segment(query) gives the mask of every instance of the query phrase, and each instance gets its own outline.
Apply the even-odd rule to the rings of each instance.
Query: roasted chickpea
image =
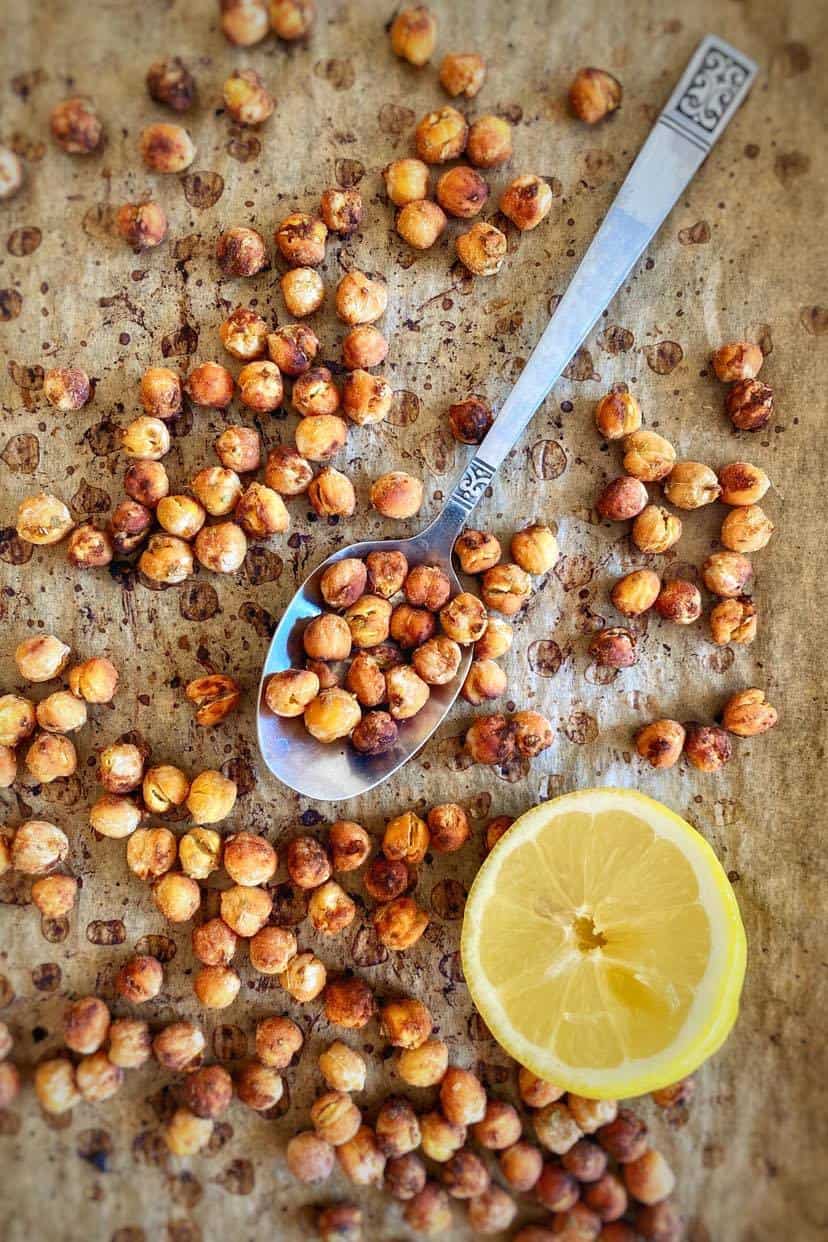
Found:
[[[439,69],[439,80],[446,91],[453,97],[460,95],[470,98],[476,96],[484,82],[486,74],[486,63],[478,53],[452,53],[445,56]]]
[[[241,567],[247,552],[247,539],[241,527],[233,522],[225,522],[212,526],[203,528],[196,537],[194,544],[195,555],[202,566],[216,573],[234,573]]]
[[[123,1070],[111,1062],[105,1052],[99,1051],[82,1058],[76,1068],[76,1081],[82,1098],[89,1102],[102,1102],[112,1097],[123,1083]]]
[[[345,611],[344,619],[349,628],[353,646],[357,648],[371,648],[384,642],[388,638],[392,611],[391,603],[380,596],[363,595]]]
[[[303,646],[306,653],[310,658],[335,661],[347,659],[351,651],[352,642],[351,631],[345,618],[332,613],[322,613],[308,623],[303,634]]]
[[[124,475],[124,489],[132,499],[148,508],[154,508],[169,492],[169,479],[165,468],[159,461],[137,460],[128,467]]]
[[[193,879],[183,874],[169,871],[154,882],[152,893],[154,902],[160,911],[169,921],[174,923],[185,922],[191,919],[200,907],[201,893],[198,885]],[[173,840],[172,849],[174,858],[175,845]],[[149,830],[157,833],[165,830]],[[136,839],[133,834],[130,844]]]
[[[632,529],[632,541],[639,550],[645,553],[661,553],[666,551],[676,543],[681,536],[682,526],[681,520],[661,506],[649,504],[636,516]]]
[[[330,608],[345,609],[353,605],[363,596],[367,582],[367,570],[363,561],[354,557],[347,557],[332,564],[323,572],[320,582],[320,590],[324,600]]]
[[[732,756],[732,744],[726,731],[716,726],[707,726],[694,722],[687,722],[685,726],[684,754],[692,766],[698,770],[708,772],[717,771],[727,763]]]
[[[403,1214],[406,1222],[414,1231],[433,1236],[448,1232],[452,1226],[452,1218],[449,1199],[445,1191],[435,1182],[426,1181],[423,1189],[418,1192],[406,1203]]]
[[[88,155],[98,150],[102,143],[104,136],[103,126],[91,101],[81,97],[72,97],[57,104],[51,112],[50,125],[53,136],[64,151],[74,155]]]
[[[159,815],[163,815],[180,806],[186,801],[190,786],[187,776],[177,767],[165,764],[148,769],[143,778],[142,791],[143,800],[147,810]]]
[[[443,1112],[447,1119],[456,1124],[466,1126],[482,1121],[486,1111],[486,1093],[478,1078],[469,1071],[451,1065],[442,1080],[440,1088],[440,1101]]]
[[[610,627],[601,630],[593,636],[589,644],[588,651],[593,660],[601,667],[620,669],[630,667],[637,662],[636,639],[630,630],[623,627]]]
[[[77,756],[75,748],[71,741],[65,736],[43,732],[36,735],[26,753],[25,761],[27,769],[38,783],[47,784],[59,779],[63,779],[73,774],[77,767]]]
[[[487,1149],[499,1151],[513,1146],[520,1138],[522,1130],[521,1118],[513,1105],[501,1100],[488,1100],[484,1117],[480,1122],[474,1124],[472,1134],[476,1142]]]
[[[632,436],[641,426],[642,418],[640,406],[633,394],[624,389],[611,391],[601,398],[595,407],[594,416],[597,429],[605,439],[613,440]]]
[[[195,957],[205,965],[227,965],[233,960],[238,941],[236,933],[220,918],[217,917],[209,920],[192,931],[192,944]],[[257,935],[254,935],[250,942],[251,948]]]
[[[460,1199],[473,1199],[487,1191],[490,1185],[490,1176],[482,1159],[469,1149],[462,1148],[447,1160],[440,1171],[441,1181],[453,1198]]]
[[[443,233],[447,223],[445,214],[438,204],[427,199],[407,203],[399,210],[396,220],[396,231],[408,244],[417,249],[424,250],[432,247]]]
[[[604,1150],[596,1143],[584,1138],[579,1140],[562,1158],[562,1163],[565,1169],[583,1184],[587,1184],[598,1181],[606,1172],[607,1164],[607,1156]]]
[[[142,376],[139,395],[142,407],[147,415],[167,420],[174,417],[180,412],[182,405],[182,388],[180,379],[176,373],[165,367],[154,367],[148,369]]]
[[[320,204],[320,213],[328,230],[344,237],[349,236],[357,230],[362,220],[363,210],[362,196],[358,190],[333,187],[323,191]]]
[[[367,1071],[365,1062],[360,1053],[337,1040],[330,1044],[327,1049],[320,1054],[318,1060],[319,1068],[326,1083],[332,1090],[351,1093],[361,1091],[365,1085]]]
[[[564,1090],[551,1082],[540,1078],[524,1067],[520,1067],[518,1075],[518,1085],[520,1097],[527,1106],[533,1109],[539,1109],[560,1099],[564,1094]]]
[[[304,38],[309,34],[315,19],[315,0],[270,0],[270,17],[271,27],[278,37],[286,41],[293,41]]]
[[[360,1029],[366,1026],[374,1016],[376,1006],[372,990],[365,981],[357,977],[343,977],[327,984],[324,996],[325,1017],[329,1023],[349,1029]],[[344,927],[351,921],[355,912],[349,898],[343,902],[342,898],[346,896],[336,882],[330,881],[314,891],[309,902],[309,910],[317,900],[317,912],[326,916],[328,908],[334,912],[341,911],[347,921],[340,924]],[[317,897],[332,895],[332,901],[324,901],[325,909],[319,910],[318,906],[323,904]],[[336,934],[337,928],[335,924],[327,934]],[[316,930],[327,931],[324,923]],[[334,896],[334,889],[339,891]]]
[[[523,1193],[527,1193],[536,1187],[543,1169],[543,1158],[540,1151],[531,1144],[523,1140],[519,1140],[500,1152],[498,1161],[501,1173],[511,1189]],[[537,1242],[544,1242],[541,1238]]]
[[[401,1053],[397,1065],[397,1070],[402,1080],[409,1085],[420,1087],[437,1086],[442,1080],[448,1067],[448,1048],[444,1041],[436,1038],[428,1038],[415,1046],[405,1047]]]
[[[141,1004],[155,998],[159,993],[163,984],[163,967],[157,959],[149,955],[134,955],[120,968],[115,979],[115,989],[122,998],[134,1004]]]
[[[265,926],[250,939],[249,948],[250,963],[260,974],[273,975],[282,973],[297,952],[297,944],[295,936],[290,929],[273,926]]]
[[[637,753],[655,768],[669,768],[675,765],[681,755],[685,740],[685,731],[679,722],[668,719],[660,719],[650,723],[637,732],[635,740]]]
[[[198,880],[207,879],[220,865],[222,849],[222,839],[216,831],[202,826],[198,826],[191,829],[181,837],[178,843],[179,861],[183,872],[191,878]]]
[[[401,665],[391,669],[385,674],[388,709],[391,716],[397,721],[409,719],[415,715],[425,706],[430,694],[429,685],[423,681],[411,666]]]
[[[316,1227],[321,1242],[361,1242],[363,1212],[358,1206],[348,1203],[337,1203],[321,1210],[316,1219]]]
[[[596,124],[621,106],[622,90],[620,82],[605,70],[594,68],[582,68],[576,75],[569,89],[569,103],[574,114],[583,121],[591,125]]]
[[[434,1111],[422,1115],[420,1119],[422,1152],[427,1158],[441,1164],[445,1163],[458,1151],[462,1148],[466,1140],[466,1125],[452,1122],[439,1112]]]
[[[462,659],[462,653],[458,644],[445,635],[438,635],[427,640],[412,653],[412,662],[415,672],[428,685],[443,685],[451,681],[456,675]]]
[[[20,742],[31,736],[35,729],[36,719],[36,708],[28,699],[12,694],[0,695],[0,745],[13,748]],[[16,650],[20,653],[20,647]]]
[[[515,564],[501,563],[486,571],[482,576],[481,591],[483,599],[487,606],[508,616],[514,615],[525,605],[532,593],[531,580],[525,570]]]
[[[301,1030],[297,1024],[287,1017],[275,1016],[258,1022],[256,1027],[255,1038],[256,1056],[264,1066],[281,1070],[287,1068],[296,1054],[300,1051],[304,1040]]]
[[[381,365],[388,353],[388,343],[383,335],[371,324],[356,326],[348,332],[342,341],[343,363],[349,370],[360,370]]]
[[[87,996],[69,1004],[63,1013],[63,1034],[66,1045],[73,1051],[79,1054],[88,1055],[96,1052],[102,1045],[106,1039],[110,1023],[110,1012],[104,1001],[94,996]]]
[[[347,1094],[339,1091],[329,1091],[316,1099],[310,1110],[310,1117],[318,1136],[337,1148],[352,1139],[360,1128],[362,1119],[360,1111]]]
[[[280,224],[274,236],[276,244],[282,256],[291,267],[302,268],[315,268],[324,261],[326,240],[328,231],[323,221],[305,213],[298,212],[290,215]]]
[[[291,268],[280,278],[280,286],[286,308],[293,317],[302,318],[315,312],[324,302],[325,292],[322,278],[314,268],[305,266]]]
[[[157,461],[169,452],[171,442],[169,432],[165,423],[160,419],[144,414],[135,419],[122,430],[121,439],[121,447],[128,456],[142,460]]]
[[[622,1170],[626,1188],[633,1197],[645,1205],[654,1205],[667,1198],[672,1192],[675,1186],[675,1177],[669,1165],[661,1153],[653,1149],[649,1149],[636,1159],[625,1163]]]
[[[495,115],[483,115],[472,124],[468,134],[466,153],[471,163],[477,167],[488,168],[507,162],[512,157],[512,128],[508,121]]]
[[[465,748],[474,762],[486,765],[495,765],[504,763],[513,757],[516,749],[514,731],[511,723],[504,715],[494,714],[477,718],[468,729],[465,736]]]
[[[235,510],[235,518],[247,536],[252,539],[265,539],[276,533],[283,533],[289,528],[290,518],[281,496],[273,490],[258,482],[252,482],[242,495]]]
[[[472,275],[489,276],[494,275],[500,270],[508,249],[508,244],[505,235],[493,225],[486,222],[477,221],[469,231],[458,235],[455,240],[455,246],[459,260]]]
[[[7,146],[0,146],[0,201],[9,199],[17,193],[23,184],[24,176],[22,163],[16,154]]]
[[[425,608],[433,612],[439,611],[448,601],[451,591],[451,584],[447,575],[440,567],[421,564],[412,568],[407,575],[402,588],[409,605]]]
[[[367,652],[360,652],[352,662],[346,675],[345,688],[355,695],[361,706],[370,708],[379,706],[385,699],[386,691],[384,675],[376,661]]]
[[[213,1065],[200,1068],[187,1076],[182,1087],[182,1094],[186,1105],[195,1116],[214,1120],[220,1117],[230,1105],[233,1095],[233,1083],[229,1073],[222,1066]]]
[[[256,935],[266,924],[272,911],[272,897],[267,890],[255,887],[236,885],[221,892],[220,901],[221,919],[239,936],[248,940]]]
[[[726,504],[737,506],[753,505],[763,498],[771,483],[767,475],[761,468],[745,462],[732,462],[719,470],[718,481],[721,489],[719,498]]]
[[[586,1134],[594,1134],[600,1127],[610,1124],[618,1116],[618,1106],[616,1101],[610,1100],[593,1100],[569,1092],[567,1099],[568,1107],[582,1131]],[[580,1174],[574,1174],[580,1178]]]
[[[227,838],[224,846],[223,865],[231,879],[237,884],[247,886],[265,885],[274,876],[277,865],[277,853],[267,840],[252,833],[243,831]]]
[[[499,562],[501,555],[501,545],[494,535],[482,531],[467,529],[456,541],[454,550],[465,574],[478,574],[494,567]]]
[[[173,1072],[188,1072],[198,1068],[206,1043],[203,1032],[194,1022],[182,1020],[168,1024],[153,1038],[152,1051],[157,1061],[164,1068]]]
[[[192,164],[196,153],[196,148],[188,131],[181,126],[168,123],[154,123],[141,130],[139,142],[140,153],[146,167],[155,172],[169,174],[180,173]]]
[[[600,516],[613,521],[628,520],[637,516],[644,509],[648,502],[648,493],[643,483],[633,477],[621,476],[611,481],[603,490],[596,503],[596,509]]]
[[[385,711],[369,711],[362,718],[353,730],[350,740],[355,749],[362,754],[371,756],[385,753],[394,748],[398,739],[398,727],[394,719]]]
[[[638,616],[649,610],[655,603],[661,589],[661,581],[656,573],[650,570],[642,569],[633,571],[614,583],[611,593],[611,599],[614,606],[626,616]]]
[[[548,183],[543,179],[533,174],[524,174],[511,181],[502,194],[499,203],[499,210],[521,231],[527,231],[535,228],[544,220],[551,210],[553,193]]]
[[[698,619],[702,611],[702,604],[700,592],[694,584],[680,579],[673,579],[663,584],[654,605],[656,612],[665,620],[684,625],[691,624]]]
[[[418,156],[427,164],[441,164],[460,157],[466,148],[469,132],[469,128],[465,118],[456,108],[448,105],[427,114],[419,122],[415,132],[415,143]]]
[[[318,338],[311,328],[303,324],[293,324],[281,327],[267,336],[267,347],[271,359],[283,373],[294,377],[302,374],[308,370],[316,356],[319,348]]]
[[[311,461],[328,461],[343,449],[347,440],[348,428],[344,420],[336,415],[321,414],[314,417],[302,419],[295,430],[295,440],[297,451],[302,457]]]
[[[747,341],[734,341],[721,346],[713,353],[711,360],[716,376],[721,382],[730,383],[737,381],[755,379],[761,369],[764,359],[762,351],[758,345]]]
[[[739,597],[752,576],[752,565],[745,555],[732,551],[711,553],[702,566],[702,578],[707,589],[717,595],[727,598]]]
[[[237,123],[247,126],[258,126],[265,122],[274,111],[275,101],[258,72],[250,67],[235,71],[225,81],[223,87],[223,100],[228,113]]]
[[[302,889],[313,889],[326,882],[331,877],[331,863],[324,846],[314,838],[309,836],[300,836],[293,839],[287,846],[286,862],[288,873],[292,882]]]
[[[337,1159],[345,1175],[355,1184],[381,1186],[382,1182],[386,1159],[380,1148],[373,1130],[366,1126],[361,1126],[353,1137],[337,1147]]]
[[[468,644],[475,642],[483,636],[488,620],[483,603],[475,596],[467,592],[462,592],[455,596],[440,611],[440,622],[443,630],[448,637],[461,644]]]
[[[75,1069],[72,1063],[64,1057],[57,1057],[43,1061],[35,1068],[33,1082],[36,1096],[42,1109],[50,1115],[58,1115],[68,1111],[76,1105],[81,1099],[77,1084]]]
[[[527,573],[539,575],[549,572],[557,562],[559,555],[558,543],[552,531],[548,526],[536,523],[526,527],[513,536],[510,545],[511,554],[515,563]]]
[[[127,864],[130,870],[142,880],[155,879],[170,871],[176,862],[177,840],[169,829],[161,827],[153,827],[148,829],[139,828],[130,835],[126,850]],[[196,890],[189,885],[181,889],[175,877],[160,895],[171,910],[174,900],[184,909],[188,901],[192,903],[196,896]]]
[[[292,394],[293,405],[303,417],[331,415],[338,411],[341,401],[339,389],[333,381],[331,373],[325,366],[304,371],[295,381]]]
[[[380,1107],[377,1117],[375,1128],[377,1142],[381,1151],[386,1157],[398,1158],[419,1148],[421,1135],[418,1120],[410,1103],[406,1099],[391,1096],[387,1098]]]
[[[75,528],[70,535],[67,544],[67,558],[71,564],[77,568],[101,568],[111,563],[114,555],[114,545],[112,539],[106,530],[99,529],[90,523],[85,523]]]
[[[73,908],[77,897],[78,883],[74,877],[60,874],[43,876],[33,882],[31,890],[32,901],[45,919],[62,918],[69,914]]]
[[[286,1152],[286,1159],[289,1170],[298,1181],[308,1184],[318,1183],[327,1179],[333,1170],[335,1158],[334,1148],[314,1132],[306,1131],[298,1134],[288,1141]]]
[[[429,61],[434,51],[437,35],[437,20],[432,11],[425,5],[417,5],[400,11],[393,20],[390,30],[390,40],[392,49],[397,56],[417,67],[422,67]]]
[[[768,703],[762,690],[751,688],[738,692],[729,698],[722,712],[722,724],[728,732],[740,737],[752,737],[766,732],[777,724],[778,716],[776,709]]]
[[[239,374],[238,379],[240,399],[245,406],[259,413],[271,412],[279,407],[283,402],[284,390],[280,371],[274,363],[266,361],[255,361],[246,365]]]
[[[757,551],[765,547],[773,534],[774,528],[773,524],[759,505],[733,507],[723,521],[720,534],[721,541],[725,548],[738,553]]]
[[[372,860],[365,874],[364,883],[366,892],[378,902],[387,902],[395,899],[404,893],[409,884],[409,874],[407,865],[400,860],[390,861],[384,858],[379,857]]]
[[[388,197],[394,205],[402,207],[407,204],[426,199],[428,193],[429,171],[427,164],[418,159],[404,158],[392,162],[384,169],[383,174]]]
[[[23,823],[16,832],[11,845],[11,864],[13,868],[25,875],[42,875],[51,871],[68,857],[69,843],[65,833],[58,827],[46,821],[30,820]]]
[[[375,910],[372,917],[372,923],[380,941],[385,947],[397,951],[403,951],[413,946],[423,933],[429,922],[429,917],[412,899],[404,896],[393,900]]]
[[[36,545],[50,545],[59,542],[68,535],[74,525],[70,512],[66,504],[57,498],[42,492],[36,495],[25,497],[17,509],[16,528],[18,536],[26,542]]]
[[[217,240],[215,253],[219,268],[224,276],[232,278],[252,277],[268,266],[267,250],[263,237],[253,228],[238,226],[221,233]]]
[[[17,773],[17,759],[14,751],[12,748],[0,745],[0,788],[8,788],[14,783]]]
[[[368,587],[370,592],[388,599],[401,590],[409,569],[407,560],[402,552],[394,551],[377,551],[369,553],[365,561],[368,577]]]
[[[448,420],[451,433],[459,443],[478,445],[482,442],[494,422],[494,416],[491,406],[482,397],[472,396],[452,405],[448,408]],[[456,547],[468,536],[480,535],[487,539],[494,539],[480,532],[467,531],[458,539]]]
[[[339,283],[336,294],[336,310],[340,319],[351,325],[359,325],[373,323],[383,315],[387,307],[388,295],[387,286],[382,278],[369,276],[356,269],[346,274]]]
[[[342,402],[344,411],[350,420],[360,426],[381,422],[385,420],[391,409],[393,394],[390,386],[384,378],[372,375],[364,370],[358,368],[351,371],[346,378],[342,392]]]
[[[94,831],[103,836],[116,839],[126,837],[132,834],[141,822],[142,814],[139,808],[129,799],[115,795],[107,794],[99,798],[90,809],[90,824]]]
[[[561,1156],[568,1151],[582,1136],[582,1132],[566,1104],[559,1099],[542,1107],[534,1114],[533,1121],[537,1137],[542,1146]]]
[[[97,772],[99,782],[109,793],[124,794],[136,789],[141,783],[144,769],[144,755],[139,747],[131,743],[119,742],[105,747],[100,753]]]
[[[231,813],[236,801],[237,791],[236,783],[215,770],[205,770],[197,775],[192,781],[186,800],[186,806],[196,824],[202,825],[215,823],[225,818]]]
[[[684,461],[677,463],[663,483],[664,493],[667,499],[678,508],[688,510],[699,508],[718,499],[721,490],[716,474],[710,467],[698,462]]]
[[[230,403],[234,394],[234,381],[231,373],[222,365],[212,362],[207,362],[200,365],[190,372],[185,384],[185,390],[192,400],[198,405],[216,409],[225,409]]]
[[[91,659],[71,669],[67,675],[71,692],[83,698],[89,703],[108,703],[114,696],[118,682],[118,673],[113,664],[108,659],[100,657]]]
[[[471,704],[478,705],[501,696],[506,690],[509,681],[504,670],[491,659],[474,659],[471,664],[461,691],[462,697]]]
[[[188,541],[193,540],[203,526],[206,519],[205,510],[197,500],[185,495],[173,495],[162,498],[156,509],[156,517],[162,528],[177,539]]]
[[[150,67],[146,76],[147,89],[151,98],[179,112],[188,110],[192,105],[196,96],[196,82],[191,72],[183,61],[177,56],[154,62]]]
[[[756,379],[742,379],[733,384],[725,398],[725,409],[735,429],[754,432],[760,430],[769,422],[774,410],[774,398],[772,389]]]
[[[426,823],[412,811],[407,811],[389,821],[386,825],[382,841],[382,852],[388,860],[401,860],[411,865],[417,865],[423,861],[428,850],[430,835]]]
[[[370,852],[371,845],[370,838],[364,828],[354,821],[338,820],[331,825],[329,836],[329,848],[334,872],[345,872],[358,869],[366,860]]]
[[[91,387],[88,375],[80,368],[72,367],[50,369],[45,375],[43,381],[43,393],[51,405],[62,413],[79,410],[90,400]]]
[[[279,716],[288,718],[301,716],[308,705],[319,693],[319,680],[315,673],[308,670],[289,669],[272,675],[266,683],[264,694],[265,703],[269,710]]]
[[[623,463],[626,473],[644,483],[660,481],[670,474],[674,467],[676,459],[675,449],[668,441],[654,432],[642,428],[626,436],[624,443],[625,453]]]
[[[436,627],[434,615],[426,609],[416,608],[406,603],[397,606],[392,613],[390,623],[390,633],[393,640],[405,650],[419,647],[433,637]]]
[[[187,1108],[179,1107],[166,1123],[162,1131],[164,1140],[170,1153],[177,1156],[189,1156],[196,1155],[206,1147],[213,1132],[213,1120],[198,1117]]]
[[[722,600],[712,608],[709,619],[712,641],[718,645],[732,644],[741,645],[750,644],[755,639],[758,626],[757,609],[749,598],[744,596]]]
[[[87,718],[87,710],[85,701],[78,698],[67,690],[55,692],[40,702],[36,709],[36,718],[39,726],[48,732],[67,733],[76,731],[85,725]]]
[[[391,471],[375,480],[371,486],[370,493],[371,504],[382,516],[403,520],[416,516],[423,504],[423,485],[420,480],[402,471]]]
[[[119,1019],[110,1024],[108,1036],[108,1057],[113,1064],[123,1069],[137,1068],[146,1063],[151,1054],[151,1038],[148,1023],[134,1019]]]
[[[240,687],[234,679],[224,674],[214,674],[194,679],[185,688],[186,698],[196,706],[195,720],[201,727],[210,727],[224,720],[238,705],[241,695]]]
[[[322,934],[332,936],[337,935],[352,922],[356,914],[355,903],[336,881],[330,880],[313,890],[308,905],[308,914],[314,929]]]
[[[575,1177],[560,1165],[550,1162],[545,1164],[535,1187],[535,1194],[542,1206],[557,1214],[568,1213],[576,1204],[580,1196],[580,1187]],[[589,1237],[596,1236],[593,1230]]]

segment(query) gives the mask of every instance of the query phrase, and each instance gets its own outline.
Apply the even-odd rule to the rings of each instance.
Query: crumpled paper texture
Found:
[[[80,736],[80,770],[72,780],[36,790],[25,776],[1,796],[7,825],[38,814],[68,830],[81,898],[67,925],[42,927],[21,877],[2,881],[0,1013],[16,1035],[14,1056],[26,1068],[58,1046],[64,999],[110,988],[116,967],[140,940],[169,959],[163,996],[146,1008],[154,1022],[195,1014],[189,932],[163,925],[146,889],[126,869],[123,842],[93,839],[87,824],[96,749],[131,728],[143,734],[158,759],[234,772],[242,794],[227,830],[248,825],[278,841],[344,814],[378,832],[390,812],[453,798],[471,808],[476,836],[464,852],[424,866],[416,891],[434,921],[411,953],[387,959],[360,918],[340,940],[320,947],[329,964],[360,969],[382,995],[410,991],[427,999],[458,1063],[476,1065],[495,1092],[511,1093],[514,1072],[474,1016],[458,963],[463,897],[481,857],[485,821],[580,785],[635,784],[685,814],[711,841],[734,883],[750,938],[750,960],[741,1019],[727,1046],[703,1069],[690,1112],[667,1118],[642,1105],[677,1172],[690,1242],[814,1242],[825,1223],[824,913],[824,583],[826,280],[826,12],[807,0],[696,3],[440,3],[440,50],[478,48],[489,60],[489,81],[468,112],[499,111],[515,122],[514,163],[490,177],[495,193],[517,171],[537,171],[555,184],[554,210],[537,232],[510,236],[510,255],[499,278],[472,283],[454,266],[453,225],[431,253],[413,255],[396,237],[379,170],[411,149],[416,119],[444,99],[433,66],[420,73],[392,59],[384,30],[391,0],[324,1],[310,46],[234,49],[221,38],[211,1],[7,5],[0,54],[0,135],[26,159],[26,189],[0,208],[0,561],[3,689],[19,686],[10,651],[38,628],[61,634],[80,656],[108,652],[122,670],[122,690]],[[761,64],[757,87],[495,480],[474,519],[503,537],[533,518],[557,524],[563,557],[520,619],[508,666],[513,702],[545,710],[557,728],[555,745],[530,766],[500,773],[457,763],[458,740],[471,711],[459,706],[434,740],[398,777],[357,803],[317,807],[297,799],[268,775],[256,753],[253,713],[258,672],[275,619],[307,569],[341,542],[392,532],[367,506],[367,483],[384,469],[406,468],[427,480],[423,523],[437,511],[467,455],[446,433],[446,404],[473,391],[501,404],[698,38],[714,29]],[[62,548],[26,549],[11,530],[18,500],[41,487],[63,496],[77,514],[103,518],[121,489],[115,427],[136,413],[138,377],[151,362],[186,368],[222,354],[216,328],[233,304],[254,303],[273,321],[286,321],[273,271],[246,282],[219,280],[211,250],[221,228],[252,222],[267,236],[289,210],[314,207],[324,186],[359,185],[366,202],[365,228],[350,242],[331,241],[324,271],[329,288],[352,264],[383,272],[390,282],[388,373],[398,396],[387,424],[352,431],[345,468],[358,485],[359,513],[337,527],[311,521],[306,505],[292,502],[292,536],[255,547],[237,578],[199,575],[179,589],[152,593],[129,574],[70,571]],[[116,1099],[47,1123],[28,1085],[0,1124],[4,1238],[128,1242],[311,1237],[309,1206],[354,1192],[340,1177],[311,1192],[290,1183],[281,1153],[285,1136],[307,1124],[317,1051],[330,1035],[314,1004],[301,1012],[243,962],[241,999],[226,1012],[202,1015],[214,1056],[231,1065],[249,1052],[256,1017],[294,1012],[309,1037],[276,1117],[258,1117],[234,1104],[208,1153],[185,1163],[166,1156],[156,1131],[171,1102],[170,1080],[153,1065],[131,1073]],[[755,560],[760,636],[750,649],[712,647],[703,623],[686,630],[642,623],[639,665],[610,679],[588,663],[587,635],[609,617],[608,583],[637,560],[624,529],[596,523],[590,503],[621,462],[595,437],[590,409],[603,390],[625,381],[641,399],[646,419],[691,459],[758,461],[775,483],[765,503],[779,531]],[[653,714],[712,718],[735,688],[763,686],[782,717],[772,735],[738,744],[736,760],[719,775],[644,770],[630,754],[633,729]],[[187,118],[199,151],[188,174],[165,178],[147,173],[136,156],[139,128],[163,114],[143,89],[148,63],[169,52],[185,56],[199,79],[200,106]],[[711,346],[741,335],[761,341],[778,412],[761,434],[734,436],[708,363]],[[72,92],[92,95],[107,126],[107,149],[88,159],[66,157],[48,137],[49,109]],[[610,122],[590,130],[568,118],[563,97],[581,64],[605,65],[623,81],[624,107]],[[222,79],[238,65],[258,67],[279,99],[275,115],[260,132],[238,129],[219,110]],[[196,727],[181,686],[212,669],[236,675],[246,689],[241,712],[211,732]],[[121,202],[152,193],[170,213],[169,241],[139,257],[112,236],[112,212]],[[179,429],[167,465],[179,486],[211,458],[214,435],[241,410],[194,410]],[[95,400],[78,414],[57,415],[40,392],[44,367],[79,363],[95,378]],[[690,513],[668,572],[694,574],[716,537],[721,511]],[[369,1239],[408,1237],[396,1208],[376,1193],[362,1192]],[[375,1047],[366,1107],[395,1083],[374,1027],[365,1041]],[[329,308],[317,318],[325,358],[337,359],[342,330]],[[261,420],[266,443],[291,436],[292,416]],[[299,923],[302,904],[286,885],[277,894],[281,917]],[[470,1237],[459,1208],[451,1237]]]

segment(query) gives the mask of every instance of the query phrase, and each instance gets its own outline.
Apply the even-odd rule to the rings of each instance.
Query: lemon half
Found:
[[[519,1063],[563,1088],[591,1098],[627,1098],[661,1088],[691,1073],[722,1044],[736,1019],[746,960],[746,938],[732,887],[708,842],[689,824],[659,802],[629,789],[585,789],[537,806],[518,819],[496,845],[476,876],[466,905],[461,944],[464,974],[476,1007],[495,1038]]]

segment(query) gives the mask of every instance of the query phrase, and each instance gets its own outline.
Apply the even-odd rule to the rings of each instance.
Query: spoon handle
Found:
[[[702,40],[643,146],[557,308],[475,457],[470,461],[434,526],[454,541],[500,465],[631,270],[747,94],[757,72],[756,64],[719,38],[709,35]]]

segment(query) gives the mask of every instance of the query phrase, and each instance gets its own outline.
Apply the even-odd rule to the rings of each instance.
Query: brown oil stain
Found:
[[[224,179],[218,172],[207,170],[196,170],[186,174],[182,178],[182,188],[188,204],[197,210],[205,210],[215,205],[222,196],[224,189]]]
[[[562,444],[557,441],[549,440],[539,440],[529,450],[533,473],[539,481],[551,481],[561,476],[567,468],[567,456]]]
[[[0,456],[6,465],[13,473],[28,474],[34,474],[38,467],[40,459],[40,446],[37,437],[29,433],[21,433],[10,438]]]
[[[36,226],[24,226],[12,231],[7,240],[7,251],[15,257],[26,257],[34,253],[40,245],[42,240],[42,230]]]
[[[609,324],[598,337],[598,343],[601,348],[612,355],[616,355],[627,352],[633,348],[635,341],[634,334],[628,329],[616,324]]]
[[[705,244],[710,241],[711,233],[710,226],[706,220],[701,220],[693,225],[679,230],[678,235],[679,242],[683,245],[694,245]]]
[[[645,358],[650,369],[658,375],[669,375],[679,364],[683,358],[683,350],[680,344],[671,340],[665,340],[644,348]]]

